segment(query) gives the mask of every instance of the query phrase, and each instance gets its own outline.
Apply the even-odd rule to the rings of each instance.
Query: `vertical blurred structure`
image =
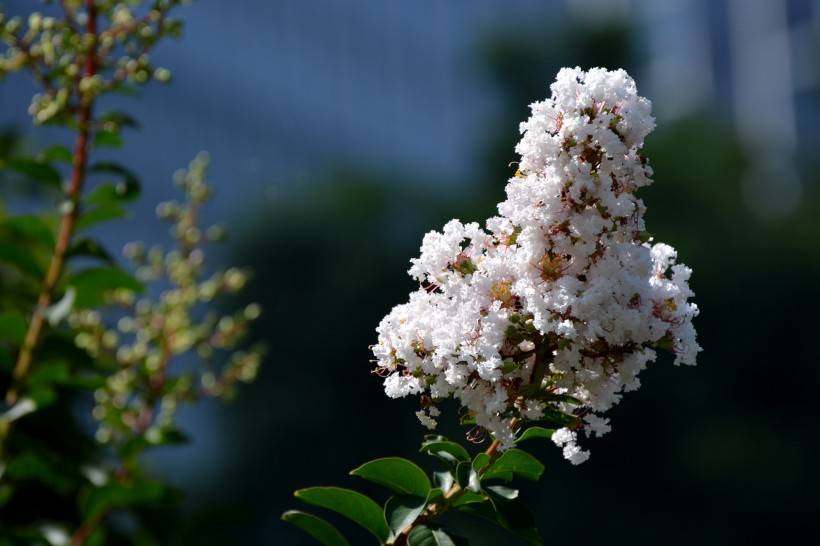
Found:
[[[752,159],[743,176],[743,198],[748,211],[763,219],[774,219],[787,216],[799,206],[802,189],[799,156],[809,150],[809,141],[816,136],[815,124],[808,119],[817,116],[817,99],[801,102],[801,96],[815,96],[820,90],[820,75],[817,68],[820,51],[820,3],[816,0],[726,0],[719,2],[704,0],[668,0],[661,2],[646,0],[567,0],[570,11],[593,24],[627,18],[644,37],[646,48],[637,54],[650,84],[656,115],[663,121],[693,114],[711,104],[730,113],[738,140]]]
[[[798,134],[795,103],[795,74],[808,72],[812,66],[798,66],[798,59],[794,52],[795,35],[809,20],[797,21],[792,26],[788,16],[788,3],[763,0],[728,0],[727,7],[732,67],[731,71],[735,127],[740,141],[747,149],[753,159],[744,175],[744,195],[747,206],[758,216],[774,218],[787,215],[799,205],[801,190],[801,180],[795,165],[798,151]]]

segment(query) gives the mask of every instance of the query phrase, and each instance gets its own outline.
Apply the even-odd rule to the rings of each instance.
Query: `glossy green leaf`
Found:
[[[433,439],[423,442],[420,452],[426,452],[443,460],[456,466],[458,462],[466,461],[470,461],[469,453],[460,445],[446,440],[441,437],[433,437]]]
[[[111,509],[147,504],[161,500],[167,494],[164,486],[158,483],[126,484],[110,483],[95,489],[87,496],[81,504],[81,513],[86,520],[95,520]]]
[[[467,543],[465,539],[449,534],[440,528],[425,525],[421,525],[416,527],[409,533],[407,541],[408,546],[465,546]]]
[[[484,487],[485,491],[492,496],[507,500],[512,500],[517,498],[519,494],[518,490],[500,485],[491,485]]]
[[[518,439],[517,442],[520,442],[535,438],[544,438],[550,440],[552,436],[555,432],[555,429],[549,429],[537,426],[533,426],[525,430]]]
[[[487,454],[483,452],[477,454],[473,461],[472,466],[477,472],[480,471],[490,463],[491,457]]]
[[[377,459],[366,463],[350,472],[351,474],[385,486],[397,492],[426,497],[431,489],[431,484],[425,472],[415,464],[405,459],[394,457]]]
[[[441,489],[437,488],[433,488],[429,493],[426,500],[428,505],[438,502],[443,498],[444,493]]]
[[[295,510],[285,512],[282,516],[282,520],[286,521],[298,527],[309,534],[325,546],[349,546],[349,543],[334,526],[322,519],[313,515]]]
[[[114,264],[114,259],[103,246],[99,244],[96,240],[88,238],[83,238],[73,243],[66,253],[66,258],[82,257],[98,259],[112,265]]]
[[[114,203],[105,203],[88,209],[84,209],[78,217],[75,226],[75,232],[81,231],[101,222],[127,217],[127,211],[120,206]]]
[[[141,294],[144,286],[122,269],[115,267],[99,267],[85,269],[64,279],[62,283],[65,287],[74,287],[76,294],[74,305],[78,309],[101,306],[105,301],[104,296],[106,292],[120,288],[125,288]]]
[[[20,345],[23,343],[27,329],[27,323],[24,317],[20,314],[15,312],[9,311],[10,312],[0,313],[0,340],[10,342],[16,345]]]
[[[488,500],[485,496],[475,492],[469,491],[465,491],[459,496],[457,500],[453,502],[452,507],[455,508],[459,506],[464,504],[485,502]]]
[[[49,163],[44,161],[40,161],[27,157],[13,157],[0,162],[0,170],[11,170],[25,175],[30,178],[61,190],[61,184],[62,178],[60,172]]]
[[[456,470],[457,483],[464,489],[477,493],[481,490],[481,487],[479,477],[477,473],[474,469],[471,462],[467,461],[459,463]]]
[[[307,503],[335,511],[359,524],[383,542],[387,541],[390,535],[390,531],[381,508],[371,499],[355,491],[336,487],[313,487],[296,491],[295,496]]]
[[[426,498],[413,495],[406,495],[402,494],[391,497],[386,503],[384,512],[387,523],[394,535],[398,535],[418,518],[423,513],[426,506]]]
[[[517,449],[509,449],[503,453],[495,463],[485,471],[481,479],[499,478],[507,480],[511,479],[512,474],[518,475],[524,478],[532,480],[538,480],[546,467],[534,457],[528,453]]]
[[[455,481],[454,475],[450,472],[444,471],[437,471],[433,473],[434,481],[434,485],[441,490],[448,491],[452,486]]]

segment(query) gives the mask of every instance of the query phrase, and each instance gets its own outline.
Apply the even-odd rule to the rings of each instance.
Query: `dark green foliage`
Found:
[[[355,491],[334,487],[315,487],[296,491],[295,496],[310,504],[331,510],[343,515],[362,526],[379,539],[381,544],[411,545],[418,544],[423,546],[446,545],[464,546],[470,543],[467,539],[439,525],[437,519],[449,511],[462,512],[482,518],[502,528],[528,543],[540,546],[541,540],[535,528],[535,520],[529,508],[519,498],[518,490],[486,482],[495,479],[511,480],[515,476],[538,481],[545,467],[531,455],[519,449],[510,449],[498,455],[496,443],[472,460],[464,447],[441,436],[429,436],[420,449],[445,464],[447,471],[433,473],[433,481],[440,487],[430,490],[430,481],[418,465],[401,458],[385,458],[367,462],[350,473],[385,486],[400,494],[387,498],[383,511],[375,501]],[[325,521],[301,512],[287,511],[282,518],[307,532],[325,545],[344,544],[341,534]],[[544,433],[530,433],[532,437]]]

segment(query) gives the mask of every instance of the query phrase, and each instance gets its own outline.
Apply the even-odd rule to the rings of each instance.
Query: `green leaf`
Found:
[[[520,368],[519,364],[511,360],[507,360],[502,363],[501,370],[503,374],[507,374]]]
[[[27,323],[24,317],[20,314],[15,312],[9,311],[10,312],[0,313],[0,340],[10,342],[16,345],[22,345],[27,331]]]
[[[387,523],[394,535],[398,535],[418,518],[423,512],[427,504],[425,497],[421,497],[414,495],[406,495],[402,494],[391,497],[386,504],[384,512]]]
[[[336,487],[314,487],[296,491],[295,496],[303,501],[313,505],[333,510],[359,524],[383,542],[387,541],[390,535],[390,531],[381,508],[371,499],[355,491]]]
[[[491,493],[490,496],[498,512],[502,516],[504,526],[513,531],[519,531],[529,529],[535,529],[535,518],[527,505],[523,502],[517,499],[509,500]]]
[[[366,463],[350,472],[351,475],[355,475],[387,487],[397,492],[426,497],[431,489],[430,480],[422,469],[412,462],[401,458],[391,457],[378,459]]]
[[[476,492],[468,491],[464,491],[452,505],[453,509],[457,507],[464,504],[486,502],[488,498]]]
[[[443,498],[444,492],[438,488],[433,488],[429,493],[426,500],[427,504],[431,504],[439,502]]]
[[[25,237],[31,241],[39,243],[49,250],[53,249],[56,241],[51,227],[40,217],[33,215],[21,215],[5,219],[0,222],[0,227],[8,231],[13,235],[17,237]]]
[[[568,415],[560,411],[548,407],[543,410],[543,416],[538,420],[563,427],[573,428],[578,424],[579,418],[573,415]]]
[[[6,505],[11,499],[14,493],[14,489],[8,484],[2,484],[0,487],[0,509]]]
[[[547,402],[552,402],[567,403],[578,406],[583,405],[583,402],[572,396],[565,394],[558,394],[552,393],[538,392],[533,395],[533,399],[534,398]]]
[[[525,430],[518,439],[517,442],[525,441],[529,439],[536,438],[542,438],[551,439],[552,435],[555,433],[555,429],[549,429],[537,426],[533,426]]]
[[[83,257],[97,258],[111,265],[114,265],[114,259],[103,246],[99,244],[96,240],[88,238],[83,238],[73,243],[66,253],[66,258]]]
[[[459,418],[459,423],[462,425],[476,425],[477,423],[476,418],[474,413],[470,412],[467,412]]]
[[[0,371],[5,372],[11,372],[14,366],[14,361],[11,356],[4,347],[0,346]]]
[[[124,141],[118,129],[112,130],[102,130],[95,133],[93,141],[96,148],[106,147],[117,148],[121,147],[123,145]]]
[[[483,452],[477,454],[472,463],[474,469],[478,472],[485,468],[489,464],[491,457],[487,454]]]
[[[457,539],[439,528],[435,528],[427,525],[421,525],[416,527],[409,533],[407,542],[408,546],[463,546],[468,543],[462,539]]]
[[[121,179],[118,183],[113,184],[109,183],[99,185],[95,189],[86,199],[88,203],[99,203],[113,200],[126,201],[131,201],[137,198],[140,193],[140,183],[138,177],[130,170],[118,164],[111,162],[97,162],[89,167],[89,172],[95,173],[112,174]]]
[[[39,154],[39,158],[42,162],[55,161],[59,161],[71,164],[73,163],[73,154],[65,146],[59,145],[53,145],[48,148]]]
[[[143,293],[143,285],[122,269],[115,267],[99,267],[85,269],[65,278],[62,283],[66,287],[72,286],[76,291],[74,306],[79,309],[101,306],[105,301],[104,295],[109,291],[121,288],[125,288],[138,293]]]
[[[139,455],[147,449],[155,447],[186,444],[190,441],[187,436],[177,429],[171,428],[169,429],[160,429],[156,434],[152,433],[150,436],[146,434],[133,435],[126,441],[121,449],[121,454],[124,459],[130,459]]]
[[[457,483],[463,488],[476,493],[480,492],[481,488],[479,477],[477,473],[474,469],[471,462],[467,461],[459,463],[456,470]]]
[[[11,170],[25,175],[30,178],[61,190],[61,184],[62,178],[60,172],[49,163],[44,161],[40,161],[27,157],[20,156],[0,161],[0,170]]]
[[[325,546],[349,546],[349,542],[342,536],[336,528],[324,520],[310,514],[294,510],[284,512],[281,519],[290,523],[298,527],[309,534]]]
[[[448,441],[442,437],[438,436],[433,436],[422,444],[420,452],[426,452],[455,466],[460,462],[465,461],[470,461],[469,453],[460,445],[456,443]]]
[[[9,462],[4,474],[4,483],[8,479],[23,481],[36,481],[47,485],[60,492],[65,493],[72,490],[76,487],[69,464],[53,457],[48,459],[30,450],[15,457]]]
[[[482,480],[493,478],[498,478],[510,480],[513,474],[532,480],[538,480],[546,467],[534,457],[528,453],[517,449],[509,449],[503,453],[495,463],[487,469],[482,476]]]
[[[106,546],[108,537],[108,532],[105,527],[98,527],[92,531],[92,532],[88,537],[83,544],[83,546]]]
[[[87,496],[81,504],[81,512],[85,520],[95,520],[111,509],[128,507],[136,505],[148,504],[162,499],[166,493],[166,489],[161,483],[127,484],[110,483],[95,489]]]
[[[45,271],[32,254],[31,248],[26,246],[26,244],[15,244],[25,242],[15,241],[14,244],[6,241],[0,241],[0,263],[3,263],[15,265],[22,272],[31,275],[41,280],[44,277]]]
[[[455,480],[455,479],[452,473],[444,471],[437,471],[433,473],[434,481],[434,485],[441,490],[448,491],[452,486]]]
[[[110,220],[123,218],[127,215],[127,211],[120,206],[114,203],[104,203],[92,208],[82,211],[75,224],[75,232],[83,230],[95,224]]]
[[[26,384],[32,386],[37,385],[64,384],[70,381],[70,367],[68,361],[62,360],[37,363],[26,379]]]
[[[491,497],[498,497],[505,500],[512,500],[517,498],[519,494],[518,490],[510,488],[500,485],[491,485],[484,488]]]
[[[542,546],[542,541],[535,527],[516,527],[517,522],[510,522],[498,509],[494,503],[488,502],[484,503],[472,503],[461,505],[456,508],[458,511],[467,513],[481,517],[511,532],[528,543],[537,546]],[[525,507],[522,509],[531,516],[531,512]],[[523,518],[527,518],[526,514]]]
[[[42,386],[38,386],[30,390],[26,391],[25,396],[33,400],[38,410],[54,404],[57,400],[58,396],[55,390],[44,385]]]

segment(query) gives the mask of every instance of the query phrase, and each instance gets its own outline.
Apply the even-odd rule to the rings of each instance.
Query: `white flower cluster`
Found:
[[[609,430],[608,420],[595,415],[617,404],[622,393],[639,387],[638,374],[655,356],[654,347],[674,351],[675,363],[694,364],[699,349],[691,319],[699,313],[687,283],[691,270],[675,263],[676,251],[665,243],[650,244],[642,217],[645,207],[634,191],[651,183],[651,169],[639,152],[645,136],[655,127],[648,100],[637,95],[634,81],[623,71],[561,69],[549,100],[532,104],[532,117],[520,126],[523,137],[515,150],[522,155],[518,171],[506,187],[507,199],[498,206],[500,216],[488,219],[486,232],[475,223],[448,222],[442,232],[428,232],[408,274],[422,283],[406,304],[395,307],[378,325],[379,341],[373,348],[387,394],[393,398],[422,393],[421,422],[432,429],[438,412],[434,402],[451,396],[459,399],[477,425],[489,431],[505,449],[513,445],[522,422],[542,420],[560,426],[552,439],[576,465],[589,456],[577,446],[577,431],[600,435]]]

